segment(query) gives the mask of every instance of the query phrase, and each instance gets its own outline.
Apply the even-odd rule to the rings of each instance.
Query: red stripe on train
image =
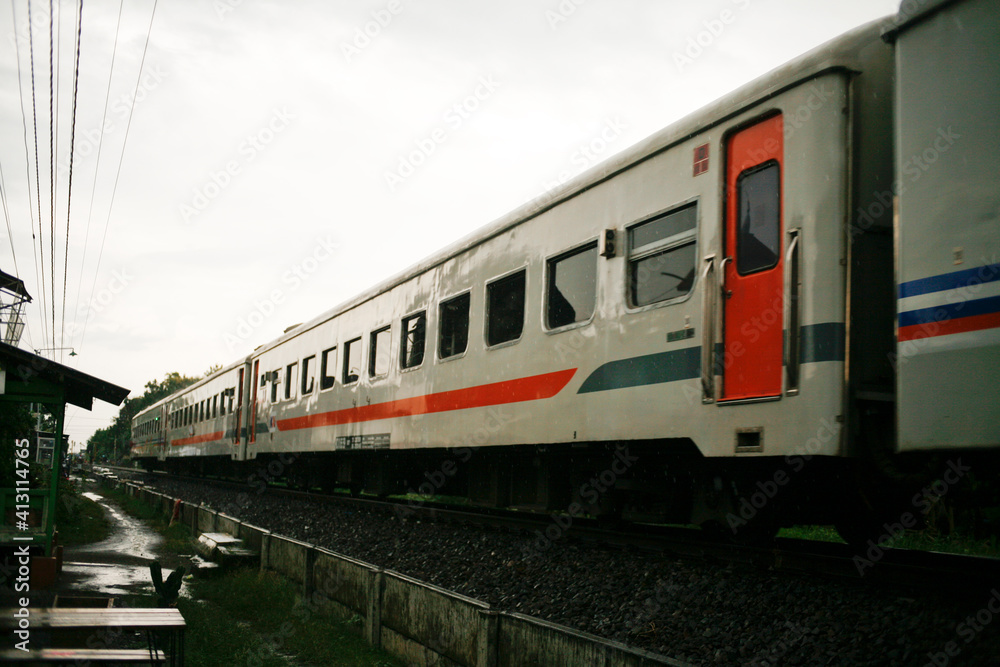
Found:
[[[988,313],[979,315],[911,325],[899,328],[898,333],[898,341],[902,342],[919,339],[988,329],[1000,327],[1000,313]]]
[[[415,397],[287,419],[277,420],[277,429],[281,431],[370,421],[527,401],[551,398],[565,387],[576,372],[576,368],[566,370]]]
[[[224,432],[222,431],[173,440],[171,443],[172,446],[180,446],[192,444],[196,444],[216,440],[222,440],[224,436]]]

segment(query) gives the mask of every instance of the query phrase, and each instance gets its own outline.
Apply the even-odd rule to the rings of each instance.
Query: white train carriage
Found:
[[[180,458],[204,460],[203,457],[230,457],[237,451],[242,430],[242,421],[244,361],[232,364],[154,404],[137,414],[133,421],[133,437],[132,458],[144,460],[148,465],[155,461],[165,461],[169,458]],[[159,435],[154,442],[135,435],[149,428],[142,425],[153,423]]]
[[[902,14],[889,37],[895,42],[896,68],[895,176],[890,193],[898,199],[897,289],[898,347],[896,358],[900,451],[939,450],[945,448],[995,448],[1000,442],[1000,277],[1000,31],[1000,12],[991,0],[978,0],[955,3],[932,2],[911,15]]]
[[[155,458],[162,458],[166,443],[165,420],[165,413],[162,406],[156,405],[141,412],[134,417],[131,424],[131,435],[130,450],[131,458],[136,459],[149,460]]]
[[[894,243],[894,219],[884,194],[893,184],[893,102],[894,55],[918,29],[901,21],[898,45],[882,39],[880,25],[863,26],[761,78],[369,291],[282,336],[207,380],[171,398],[168,461],[209,461],[271,476],[277,471],[304,485],[337,485],[384,494],[397,491],[456,492],[490,504],[565,508],[575,501],[593,513],[650,512],[673,521],[718,521],[743,529],[750,518],[766,531],[794,521],[836,521],[845,531],[872,518],[855,514],[890,495],[879,467],[896,454],[895,419],[898,363],[894,256],[901,262],[899,289],[909,283],[906,255]],[[200,407],[228,394],[227,422],[214,421]],[[994,421],[983,444],[996,448],[995,403],[981,405]],[[995,135],[997,115],[981,117]],[[948,448],[953,442],[944,436],[931,446]],[[906,199],[898,223],[906,226]],[[983,185],[989,202],[997,192]]]

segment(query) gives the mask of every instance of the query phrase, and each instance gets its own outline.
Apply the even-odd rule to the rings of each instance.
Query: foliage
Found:
[[[14,488],[14,457],[12,453],[13,440],[28,437],[34,432],[34,424],[28,404],[6,401],[0,401],[0,445],[7,449],[8,453],[0,457],[0,488]]]
[[[110,426],[96,431],[87,442],[87,453],[95,460],[117,461],[127,452],[127,446],[131,437],[131,423],[133,418],[144,409],[175,392],[196,382],[200,379],[188,377],[172,371],[160,382],[153,380],[146,383],[144,393],[135,399],[126,398],[116,418]]]

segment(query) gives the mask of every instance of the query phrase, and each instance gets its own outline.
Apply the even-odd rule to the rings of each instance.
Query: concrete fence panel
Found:
[[[404,658],[410,664],[421,666],[441,665],[484,666],[483,657],[489,654],[490,635],[488,617],[489,605],[394,572],[382,573],[380,646],[391,652]]]
[[[581,665],[596,667],[651,667],[665,665],[680,667],[683,663],[614,642],[564,626],[524,615],[504,612],[499,615],[497,667],[512,667],[524,665],[545,665],[549,667],[574,667]]]
[[[261,553],[262,549],[263,534],[270,534],[268,531],[249,524],[240,523],[235,536],[242,540],[245,547]]]
[[[313,598],[322,602],[336,615],[343,618],[350,618],[357,615],[365,619],[367,625],[372,612],[371,602],[376,593],[374,589],[378,569],[372,566],[334,553],[325,549],[317,548],[313,571],[312,588],[314,592]]]
[[[209,532],[215,532],[215,521],[216,513],[204,506],[199,506],[197,510],[197,516],[196,533],[199,534]]]
[[[216,532],[225,533],[238,538],[239,532],[239,528],[240,522],[234,518],[221,513],[219,513],[216,518]]]
[[[299,584],[306,585],[309,563],[309,552],[315,548],[308,544],[284,537],[280,537],[272,534],[268,541],[266,567],[279,573]]]

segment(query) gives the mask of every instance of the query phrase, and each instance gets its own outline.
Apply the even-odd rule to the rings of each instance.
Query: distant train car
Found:
[[[934,479],[938,458],[903,454],[978,449],[994,453],[1000,444],[1000,410],[991,384],[998,377],[1000,342],[996,282],[1000,200],[996,179],[1000,80],[996,5],[984,0],[931,4],[894,21],[860,27],[727,96],[356,298],[292,330],[218,373],[149,409],[169,411],[167,441],[156,457],[169,466],[284,477],[303,486],[345,486],[356,492],[466,495],[483,504],[586,511],[599,516],[648,516],[764,534],[794,522],[833,522],[847,535],[867,534],[909,498],[910,484]],[[936,150],[936,165],[926,158],[916,187],[913,156],[927,155],[927,146]],[[975,285],[975,298],[954,301],[954,295]]]

